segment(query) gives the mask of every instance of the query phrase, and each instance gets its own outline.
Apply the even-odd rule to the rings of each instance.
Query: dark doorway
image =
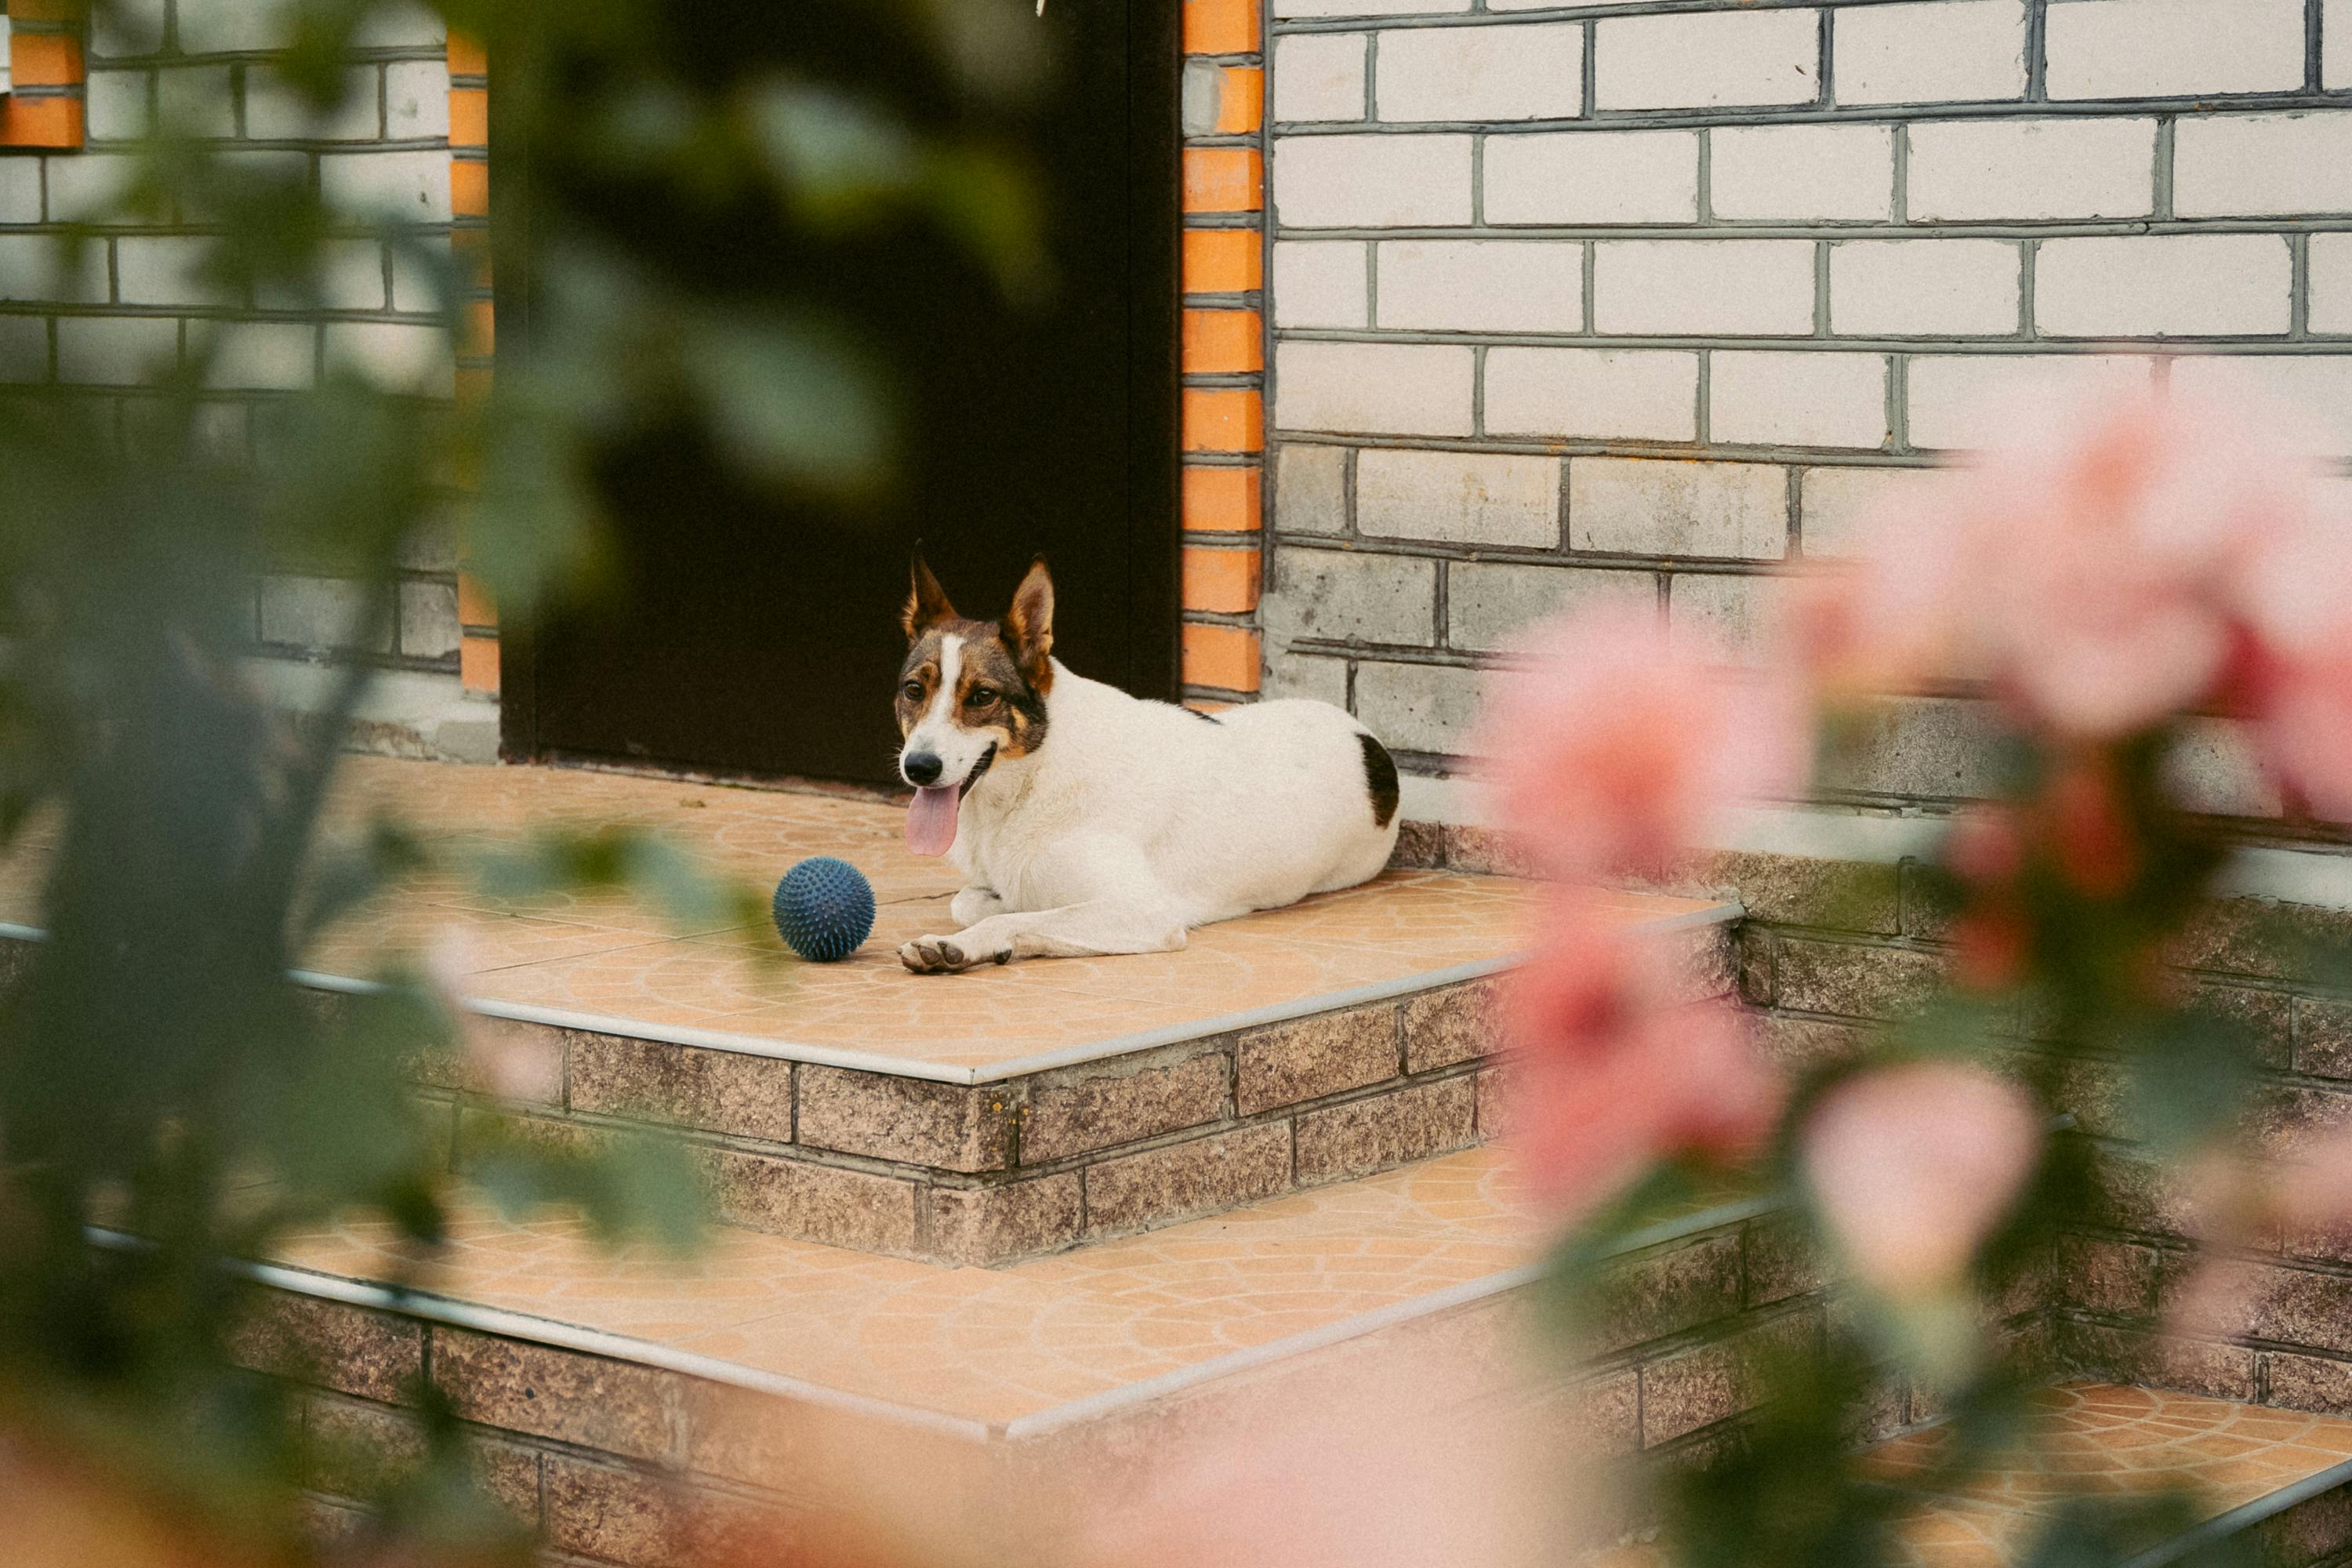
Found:
[[[732,289],[824,268],[823,297],[841,306],[890,369],[907,433],[895,489],[858,507],[787,501],[730,481],[695,431],[681,426],[607,453],[604,489],[618,526],[617,594],[505,635],[502,729],[510,757],[598,759],[730,773],[893,781],[892,680],[904,646],[895,622],[918,538],[964,614],[995,616],[1033,555],[1048,557],[1058,585],[1057,652],[1073,668],[1146,696],[1174,697],[1177,687],[1177,0],[1053,0],[1041,24],[1055,35],[1056,63],[1042,96],[1008,126],[1040,174],[1052,283],[1042,300],[1013,304],[979,261],[924,230],[823,247],[754,221],[698,235],[688,216],[616,201],[610,226],[631,245],[698,246]],[[516,146],[493,125],[493,167],[528,179],[585,178],[541,148]],[[741,7],[746,48],[788,26],[803,50],[814,16],[762,4]],[[528,351],[529,300],[499,274],[500,359]],[[903,104],[908,79],[861,37],[845,64]],[[740,7],[704,4],[698,26]]]

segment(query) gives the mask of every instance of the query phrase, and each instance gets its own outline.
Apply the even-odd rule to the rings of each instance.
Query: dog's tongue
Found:
[[[957,837],[960,785],[951,784],[919,788],[905,819],[905,838],[908,848],[919,856],[937,856],[946,854]]]

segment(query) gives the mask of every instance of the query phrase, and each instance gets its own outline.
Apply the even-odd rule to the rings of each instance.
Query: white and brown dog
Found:
[[[1398,773],[1387,750],[1342,710],[1314,700],[1269,701],[1213,715],[1132,696],[1075,674],[1052,658],[1054,589],[1042,559],[1029,569],[1000,622],[961,619],[918,552],[902,624],[911,645],[898,680],[899,771],[919,791],[905,820],[907,843],[918,855],[949,855],[966,880],[950,906],[956,933],[921,937],[898,950],[905,965],[919,973],[950,973],[1018,958],[1138,953],[1181,949],[1189,929],[1368,881],[1385,868],[1398,835]]]

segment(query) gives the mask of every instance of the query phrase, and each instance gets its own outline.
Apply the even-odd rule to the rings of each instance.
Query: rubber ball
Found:
[[[852,954],[872,931],[877,908],[870,883],[856,868],[836,858],[815,856],[792,867],[778,884],[772,901],[772,918],[784,942],[803,959],[817,963],[835,963]]]

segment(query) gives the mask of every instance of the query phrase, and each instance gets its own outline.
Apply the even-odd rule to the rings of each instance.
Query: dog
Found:
[[[955,973],[1015,959],[1145,953],[1182,949],[1191,929],[1369,881],[1386,868],[1400,832],[1398,769],[1382,743],[1338,707],[1303,699],[1265,702],[1211,713],[1135,697],[1073,672],[1053,657],[1054,586],[1042,557],[1029,568],[999,621],[961,618],[917,550],[901,624],[908,643],[897,696],[900,775],[918,790],[904,822],[907,844],[918,855],[947,855],[966,879],[949,908],[955,932],[920,937],[898,950],[905,967],[919,973]]]

